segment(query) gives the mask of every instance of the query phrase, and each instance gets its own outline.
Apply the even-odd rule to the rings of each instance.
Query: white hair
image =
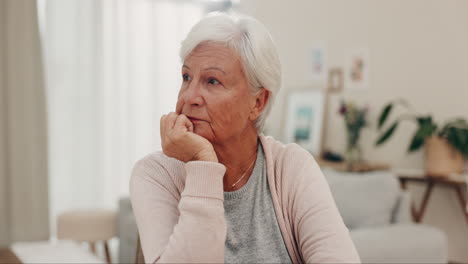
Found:
[[[275,43],[265,26],[255,19],[247,16],[222,13],[217,12],[210,14],[198,22],[191,30],[181,44],[180,56],[183,63],[188,55],[199,45],[205,42],[210,42],[223,43],[237,53],[241,59],[242,66],[251,90],[256,95],[263,87],[269,91],[269,99],[263,111],[255,122],[258,134],[262,131],[266,118],[270,112],[276,95],[279,91],[281,84],[281,66]]]

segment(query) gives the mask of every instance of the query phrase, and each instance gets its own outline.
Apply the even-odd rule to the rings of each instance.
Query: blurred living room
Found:
[[[143,261],[137,226],[130,201],[129,183],[133,165],[147,154],[161,150],[160,116],[174,110],[182,80],[179,52],[181,42],[196,23],[211,12],[237,13],[251,16],[265,25],[275,42],[281,63],[281,87],[262,133],[285,143],[296,143],[311,153],[323,172],[342,218],[363,263],[468,263],[468,0],[299,0],[295,1],[275,0],[0,0],[0,263],[139,263]]]

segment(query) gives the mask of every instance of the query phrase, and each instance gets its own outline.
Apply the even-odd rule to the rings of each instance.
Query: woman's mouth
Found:
[[[199,122],[203,122],[204,120],[193,117],[187,116],[187,117],[192,123]]]

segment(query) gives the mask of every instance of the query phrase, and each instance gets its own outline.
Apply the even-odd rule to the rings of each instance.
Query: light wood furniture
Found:
[[[350,170],[347,168],[347,164],[344,162],[333,162],[324,160],[320,158],[316,159],[317,162],[320,167],[330,168],[335,170],[345,172],[343,171],[352,172],[366,172],[380,170],[387,170],[391,167],[387,164],[383,163],[376,163],[364,162],[353,165],[353,166]]]
[[[58,239],[68,239],[81,242],[88,242],[93,253],[96,254],[96,249],[95,247],[97,242],[103,242],[107,263],[112,263],[107,241],[116,236],[117,232],[117,213],[112,210],[77,210],[75,211],[71,211],[60,214],[57,219],[57,235]]]
[[[0,248],[0,264],[18,264],[22,263],[16,255],[8,248]]]
[[[433,190],[436,185],[442,185],[450,187],[454,191],[457,196],[460,205],[464,213],[466,222],[468,223],[467,197],[465,196],[465,192],[464,188],[467,188],[467,183],[465,179],[466,175],[451,175],[444,177],[432,177],[426,176],[423,172],[419,171],[395,171],[395,172],[399,179],[402,188],[405,189],[407,188],[407,183],[412,182],[421,184],[425,185],[425,190],[421,204],[417,207],[413,202],[412,209],[413,220],[417,222],[421,222],[428,204],[431,195]]]

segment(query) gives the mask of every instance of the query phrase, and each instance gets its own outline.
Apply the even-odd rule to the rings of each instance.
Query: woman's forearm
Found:
[[[222,178],[226,168],[219,163],[198,161],[185,164],[186,177],[184,189],[181,194],[180,200],[174,199],[174,195],[168,189],[164,180],[155,184],[143,181],[146,177],[138,176],[139,169],[135,169],[132,178],[132,202],[140,234],[145,261],[166,263],[173,262],[185,263],[190,262],[224,262],[224,246],[226,235],[226,223],[224,214]],[[157,180],[166,178],[160,175],[152,178]]]
[[[185,167],[187,173],[185,187],[181,195],[181,199],[178,206],[180,213],[179,221],[175,227],[166,249],[161,256],[159,262],[163,263],[172,262],[189,262],[206,263],[213,262],[220,263],[224,262],[224,250],[227,228],[224,214],[222,176],[225,174],[213,173],[213,166],[217,167],[222,165],[215,165],[210,162],[188,162]]]
[[[224,216],[224,209],[222,203],[221,205],[195,197],[183,196],[180,201],[179,208],[181,215],[178,223],[174,226],[174,230],[169,239],[166,247],[159,258],[156,262],[165,263],[171,262],[182,263],[220,263],[224,262],[224,250],[226,234],[226,224]]]

